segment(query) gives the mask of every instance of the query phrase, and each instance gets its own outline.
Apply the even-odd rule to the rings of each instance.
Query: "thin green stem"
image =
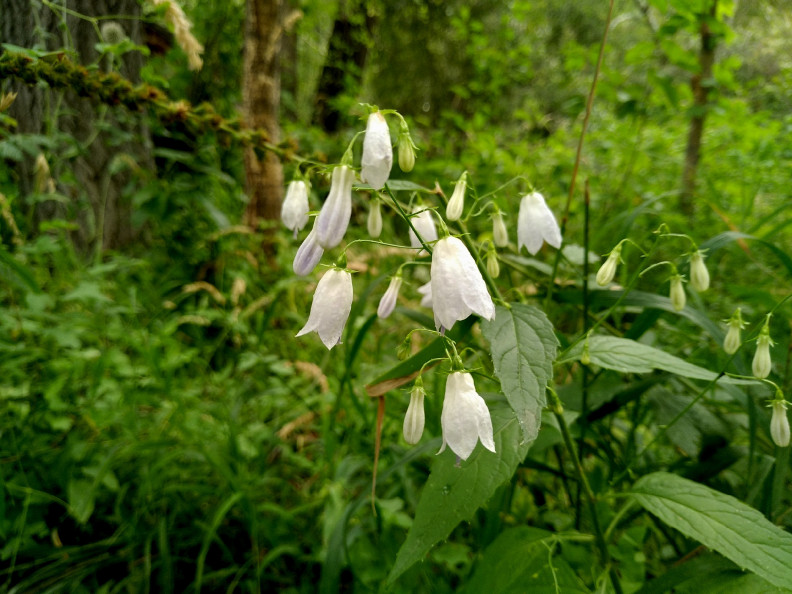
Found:
[[[385,183],[384,188],[391,200],[402,217],[416,236],[424,249],[431,255],[432,254],[432,250],[427,244],[422,237],[413,224],[410,216],[406,214],[392,192],[387,183]]]
[[[548,391],[550,402],[550,408],[558,423],[566,447],[572,460],[574,469],[577,476],[579,485],[582,489],[585,496],[588,509],[594,531],[595,540],[604,565],[607,567],[613,587],[617,594],[622,594],[623,591],[614,567],[600,523],[596,508],[596,497],[593,492],[584,471],[568,426],[563,415],[563,407],[559,398],[553,389],[548,387]]]

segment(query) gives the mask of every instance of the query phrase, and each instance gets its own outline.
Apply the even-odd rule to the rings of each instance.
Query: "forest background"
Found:
[[[607,330],[705,369],[749,375],[753,342],[767,313],[772,312],[772,381],[785,396],[792,393],[790,293],[792,289],[792,134],[792,2],[785,0],[448,1],[188,0],[181,2],[200,52],[162,0],[0,0],[3,51],[0,61],[0,403],[0,585],[10,592],[150,592],[525,591],[701,591],[778,592],[792,581],[790,448],[773,445],[766,383],[710,384],[673,365],[583,364],[569,353],[591,314],[606,312]],[[337,164],[368,115],[361,102],[400,111],[419,150],[414,171],[390,176],[429,197],[436,181],[446,194],[465,170],[474,195],[495,194],[514,239],[520,195],[541,190],[564,229],[563,263],[548,246],[535,258],[504,254],[501,277],[516,300],[543,308],[565,353],[553,370],[559,401],[545,410],[537,440],[512,444],[511,470],[484,490],[471,489],[472,512],[450,509],[445,520],[421,518],[416,510],[434,495],[427,479],[439,460],[443,373],[427,374],[426,434],[416,447],[401,438],[409,387],[388,392],[378,445],[378,403],[365,388],[401,363],[397,351],[411,327],[435,327],[412,286],[389,320],[377,319],[375,305],[406,251],[378,245],[349,251],[356,298],[342,345],[329,351],[314,337],[293,338],[306,321],[318,275],[295,277],[291,266],[299,241],[279,223],[282,193],[302,162]],[[677,314],[668,299],[668,277],[656,270],[635,278],[642,252],[626,249],[616,283],[632,292],[593,291],[587,282],[619,240],[628,237],[645,246],[662,224],[705,248],[713,286]],[[650,500],[663,489],[643,477],[689,493],[696,514],[668,517]],[[485,367],[482,392],[489,403],[504,403],[478,328],[468,339],[478,352],[470,363]],[[725,325],[738,306],[748,322],[746,347],[732,359],[721,349]],[[347,240],[365,237],[370,191],[357,192]],[[382,239],[406,245],[406,222],[387,216]],[[421,522],[421,529],[443,524],[427,545],[404,539]],[[330,183],[316,174],[310,206],[318,211]],[[489,241],[489,217],[469,222],[471,239]],[[690,246],[662,244],[655,257],[675,260]],[[414,355],[431,342],[418,332],[407,346]],[[91,76],[114,72],[141,88]],[[379,458],[376,497],[370,498],[375,449]]]

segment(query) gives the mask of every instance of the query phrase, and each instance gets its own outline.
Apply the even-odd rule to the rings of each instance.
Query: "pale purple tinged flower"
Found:
[[[348,226],[351,215],[351,190],[354,179],[354,171],[346,166],[342,165],[333,169],[330,192],[317,218],[315,228],[318,244],[326,249],[333,248],[341,242]]]
[[[345,325],[351,310],[353,298],[353,288],[351,274],[343,269],[334,268],[327,271],[318,283],[314,296],[308,321],[296,336],[298,337],[314,331],[318,333],[320,338],[327,348],[331,349],[339,343]]]
[[[560,247],[562,240],[559,226],[552,212],[547,205],[543,196],[536,191],[523,197],[520,205],[518,219],[518,250],[525,246],[531,255],[535,255],[540,249],[544,241],[556,248]]]
[[[377,111],[369,115],[363,142],[363,149],[361,163],[361,179],[377,190],[381,190],[388,179],[392,167],[393,157],[392,147],[389,129],[385,118],[381,112]]]
[[[436,326],[451,329],[456,321],[466,319],[472,312],[490,321],[495,315],[495,307],[482,276],[474,260],[460,239],[453,237],[446,237],[436,243],[432,254],[431,271],[431,289]]]
[[[315,227],[308,235],[298,249],[293,262],[293,271],[299,276],[306,276],[312,272],[321,259],[325,250],[318,244]]]
[[[480,440],[483,446],[494,453],[495,449],[492,424],[490,414],[485,402],[477,392],[471,374],[466,372],[456,372],[448,375],[441,417],[441,422],[443,442],[439,453],[445,450],[447,445],[460,459],[467,459],[475,448],[476,444]]]

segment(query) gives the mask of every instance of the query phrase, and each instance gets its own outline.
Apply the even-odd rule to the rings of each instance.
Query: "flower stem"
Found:
[[[613,588],[617,594],[622,594],[623,591],[611,559],[596,509],[596,498],[584,472],[568,426],[563,415],[563,407],[558,396],[552,388],[548,387],[548,391],[550,402],[550,408],[558,423],[566,447],[571,457],[576,475],[586,497],[587,506],[594,530],[595,541],[603,562],[608,569]]]
[[[402,217],[407,223],[420,242],[424,250],[425,250],[431,255],[433,250],[426,244],[421,235],[416,229],[412,222],[410,216],[406,214],[392,192],[387,183],[385,183],[384,188]]]

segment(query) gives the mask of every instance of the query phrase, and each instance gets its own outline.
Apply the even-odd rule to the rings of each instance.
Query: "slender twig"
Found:
[[[604,31],[600,47],[595,71],[587,100],[585,113],[579,138],[573,170],[570,182],[569,191],[561,223],[561,235],[564,236],[575,189],[584,140],[587,129],[602,63],[613,11],[614,0],[610,0]],[[549,286],[545,301],[545,309],[547,309],[552,296],[555,279],[561,256],[560,249],[556,254]]]

